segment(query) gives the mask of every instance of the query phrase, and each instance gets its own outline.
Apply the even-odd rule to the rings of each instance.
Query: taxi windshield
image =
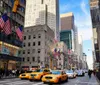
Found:
[[[73,71],[71,70],[67,70],[67,73],[73,73]]]
[[[39,69],[38,69],[33,72],[43,72],[43,70]]]
[[[32,73],[32,71],[26,71],[26,73]]]
[[[57,74],[55,75],[60,74],[62,73],[59,71],[52,71],[52,74]]]

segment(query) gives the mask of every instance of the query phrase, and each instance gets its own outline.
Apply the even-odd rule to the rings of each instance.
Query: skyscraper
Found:
[[[40,25],[45,25],[45,24],[49,26],[55,33],[55,38],[58,38],[59,40],[59,0],[29,0],[27,1],[26,2],[26,6],[25,21],[25,27],[35,26]]]
[[[75,35],[74,37],[75,30],[74,23],[74,16],[72,12],[63,14],[60,15],[61,21],[61,27],[60,40],[65,42],[68,47],[68,49],[73,49],[74,51],[74,39]]]

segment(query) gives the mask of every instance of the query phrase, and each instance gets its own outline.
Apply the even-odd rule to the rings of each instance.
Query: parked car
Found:
[[[68,76],[68,78],[76,78],[76,73],[72,70],[67,70],[66,73]]]
[[[63,81],[68,81],[68,76],[64,71],[60,70],[52,70],[52,74],[50,74],[43,76],[42,81],[42,82],[47,83],[61,83]]]

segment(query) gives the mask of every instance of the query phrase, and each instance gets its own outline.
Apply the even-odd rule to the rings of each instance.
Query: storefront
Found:
[[[20,67],[21,58],[19,57],[12,56],[4,54],[0,54],[0,68],[10,70],[17,69],[21,68]]]

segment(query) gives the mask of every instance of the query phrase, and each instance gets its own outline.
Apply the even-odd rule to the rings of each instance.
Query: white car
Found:
[[[76,78],[76,73],[72,70],[67,70],[66,73],[68,76],[68,78]]]
[[[77,76],[84,76],[84,74],[83,70],[77,70]]]

